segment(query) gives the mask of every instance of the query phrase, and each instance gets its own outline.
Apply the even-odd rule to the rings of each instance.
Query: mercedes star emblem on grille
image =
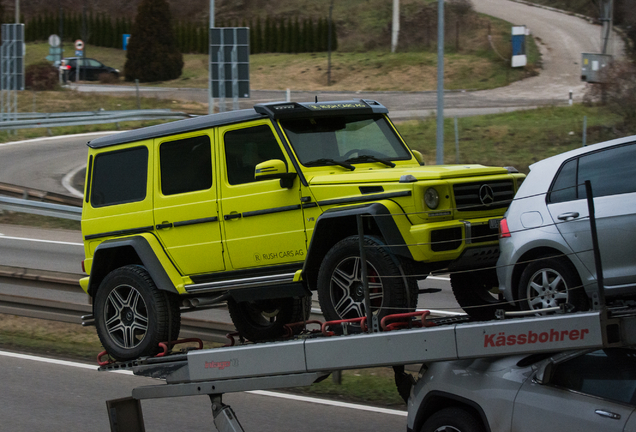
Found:
[[[479,196],[480,200],[483,205],[487,206],[491,205],[495,200],[494,197],[494,192],[492,188],[492,187],[487,184],[485,184],[480,187],[479,192]]]

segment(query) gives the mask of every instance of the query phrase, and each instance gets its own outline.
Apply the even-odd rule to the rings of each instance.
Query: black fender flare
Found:
[[[162,290],[177,294],[178,292],[148,241],[143,237],[137,236],[120,239],[106,240],[99,245],[94,252],[87,293],[93,297],[102,281],[111,271],[124,265],[128,265],[135,264],[143,266],[148,272],[158,288]]]
[[[361,205],[329,209],[319,216],[316,222],[303,268],[303,278],[309,285],[310,289],[314,290],[317,288],[310,282],[316,280],[320,265],[326,253],[339,241],[349,236],[358,234],[357,219],[358,215],[370,216],[372,221],[387,245],[387,249],[394,255],[412,260],[413,257],[407,245],[388,208],[380,202]],[[365,235],[370,233],[365,230]]]

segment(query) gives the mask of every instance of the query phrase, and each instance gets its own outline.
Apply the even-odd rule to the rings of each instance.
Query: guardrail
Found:
[[[184,119],[192,116],[183,112],[179,112],[163,109],[149,109],[147,110],[128,110],[108,111],[104,110],[84,112],[52,113],[16,113],[16,120],[0,121],[0,130],[9,130],[29,128],[45,128],[69,126],[115,123],[127,121],[161,120]]]
[[[21,186],[4,183],[0,183],[0,195],[5,195],[10,197],[34,200],[58,204],[80,207],[82,206],[82,198],[62,194]]]
[[[0,293],[0,313],[77,324],[82,324],[82,315],[92,314],[92,307],[89,303],[89,297],[86,295],[86,303],[72,303],[55,300]],[[78,293],[84,293],[79,284],[80,274],[55,272],[18,267],[0,266],[0,281],[19,279],[22,286],[30,286],[45,289]],[[230,323],[193,318],[181,317],[181,336],[186,337],[196,337],[207,341],[223,343],[227,342],[226,334],[235,331],[234,326]]]
[[[79,221],[81,220],[82,208],[80,207],[34,201],[24,199],[7,197],[0,196],[0,210],[19,212],[59,218]]]

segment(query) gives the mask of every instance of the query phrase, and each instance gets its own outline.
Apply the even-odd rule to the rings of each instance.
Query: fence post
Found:
[[[361,276],[364,292],[364,299],[367,321],[368,332],[372,333],[379,329],[376,322],[374,322],[372,310],[371,311],[370,295],[368,283],[368,274],[365,245],[364,244],[364,230],[363,226],[362,215],[358,214],[356,217],[359,239]]]
[[[587,144],[586,143],[586,138],[587,120],[587,116],[584,116],[583,121],[582,141],[582,145],[584,148]]]
[[[601,257],[599,248],[594,205],[591,182],[586,179],[585,184],[590,224],[592,241],[595,264],[597,284],[597,292],[593,294],[594,309],[598,310],[602,310],[605,306],[604,280],[603,275]]]
[[[456,148],[456,152],[455,163],[458,164],[459,164],[459,151],[458,132],[458,123],[457,116],[455,116],[454,119],[455,139]]]

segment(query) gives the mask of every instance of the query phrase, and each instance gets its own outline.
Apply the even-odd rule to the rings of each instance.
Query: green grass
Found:
[[[589,144],[619,137],[613,130],[622,120],[618,117],[601,108],[575,105],[570,107],[550,107],[500,114],[458,118],[459,154],[459,163],[476,163],[494,166],[513,166],[526,174],[530,164],[556,154],[582,146],[583,120],[587,115],[587,143]],[[436,159],[436,120],[432,118],[424,121],[412,121],[399,123],[397,127],[409,145],[414,149],[421,151],[427,164],[434,164]],[[453,119],[446,119],[444,125],[444,163],[455,163],[455,136]]]

